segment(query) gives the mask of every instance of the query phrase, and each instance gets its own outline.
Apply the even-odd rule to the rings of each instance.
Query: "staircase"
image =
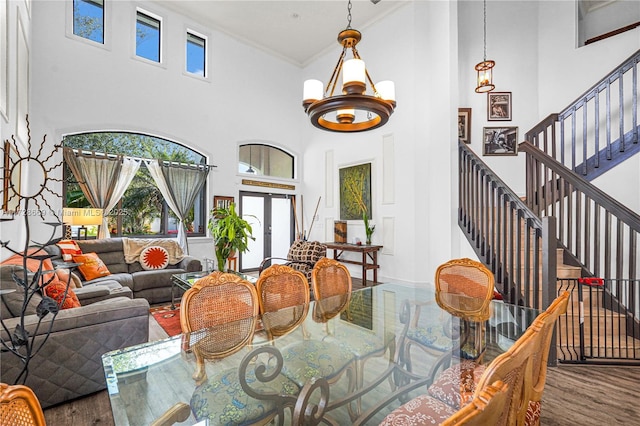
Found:
[[[588,182],[640,151],[637,100],[638,89],[637,78],[640,55],[638,51],[558,114],[552,114],[527,133],[519,148],[526,156],[526,198],[521,200],[465,144],[459,144],[459,224],[478,256],[495,274],[497,288],[507,301],[541,309],[549,305],[558,292],[566,289],[572,291],[572,302],[566,316],[558,323],[558,356],[566,362],[605,361],[609,362],[640,361],[640,274],[637,268],[640,258],[637,243],[640,232],[640,216]],[[578,283],[579,277],[603,277],[603,286],[592,286]]]

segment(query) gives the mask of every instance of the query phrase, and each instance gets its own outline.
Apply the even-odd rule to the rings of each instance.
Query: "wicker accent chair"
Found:
[[[318,260],[326,256],[326,246],[318,241],[312,241],[296,240],[290,247],[286,258],[272,257],[265,258],[261,263],[259,269],[259,274],[269,265],[272,260],[286,261],[285,265],[301,272],[306,276],[308,282],[310,282],[313,268]]]
[[[483,324],[490,316],[489,306],[493,298],[494,284],[493,274],[482,263],[466,258],[450,260],[437,268],[435,275],[435,283],[436,287],[435,296],[436,302],[440,308],[448,312],[453,316],[452,321],[459,321],[459,326],[453,327],[460,330],[458,335],[452,335],[449,331],[449,322],[444,328],[441,319],[436,321],[429,320],[435,312],[429,310],[433,302],[414,303],[415,311],[405,333],[400,354],[401,360],[411,371],[411,348],[414,346],[431,356],[441,357],[458,347],[462,358],[480,359],[483,353],[480,347],[483,339]],[[471,335],[470,328],[475,327],[474,345],[468,345],[467,340]],[[423,310],[427,310],[427,315],[422,319]]]
[[[208,419],[211,424],[266,424],[277,416],[284,416],[283,407],[279,407],[275,401],[265,401],[252,398],[243,391],[236,367],[220,371],[216,370],[215,375],[207,379],[205,368],[205,360],[214,361],[230,356],[252,342],[258,317],[259,305],[258,296],[254,285],[234,274],[216,271],[200,279],[184,294],[180,308],[182,330],[185,335],[184,350],[194,352],[197,366],[193,377],[197,386],[191,398],[190,407],[197,421]],[[279,395],[296,395],[300,388],[281,374],[264,386],[262,390],[273,392]],[[178,404],[165,413],[167,417],[171,417],[171,413],[182,413],[182,407]],[[251,371],[247,375],[247,382],[255,382],[255,372]]]
[[[288,266],[275,264],[269,267],[261,273],[256,284],[262,321],[265,329],[270,339],[286,335],[298,327],[305,319],[308,312],[310,300],[310,292],[307,279],[304,274]]]
[[[8,425],[15,426],[45,426],[46,424],[42,408],[35,394],[29,387],[21,385],[9,385],[4,383],[0,383],[0,419],[2,426]]]
[[[500,355],[491,362],[482,375],[473,394],[473,399],[480,398],[484,390],[497,381],[503,382],[506,387],[506,403],[496,408],[496,419],[492,422],[479,424],[489,424],[497,426],[518,426],[523,424],[526,410],[531,392],[531,358],[540,342],[539,333],[535,330],[529,329],[507,352]],[[417,397],[390,413],[380,425],[409,424],[441,424],[456,413],[462,407],[450,405],[428,394],[424,394]],[[410,422],[415,419],[415,423]]]

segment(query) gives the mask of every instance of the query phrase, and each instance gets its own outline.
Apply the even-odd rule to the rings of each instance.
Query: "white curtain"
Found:
[[[65,148],[63,153],[65,161],[78,182],[81,189],[92,207],[103,209],[103,221],[99,231],[98,238],[110,238],[107,215],[120,199],[131,182],[141,163],[140,160],[119,156],[97,156],[93,153],[85,153],[69,148]]]
[[[169,207],[178,218],[178,232],[177,239],[178,243],[183,250],[185,254],[189,254],[186,230],[184,219],[194,205],[196,198],[205,182],[209,171],[209,167],[202,165],[190,165],[161,162],[158,160],[145,160],[145,163],[158,187]]]

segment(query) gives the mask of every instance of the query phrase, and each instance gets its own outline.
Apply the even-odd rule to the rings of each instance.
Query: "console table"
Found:
[[[334,242],[325,242],[326,247],[333,250],[333,258],[343,263],[348,263],[362,266],[362,279],[363,287],[367,285],[367,270],[373,270],[373,283],[377,284],[377,271],[380,267],[377,262],[377,257],[378,251],[384,246],[376,245],[362,245]],[[362,261],[343,259],[341,257],[344,252],[354,252],[362,254]]]

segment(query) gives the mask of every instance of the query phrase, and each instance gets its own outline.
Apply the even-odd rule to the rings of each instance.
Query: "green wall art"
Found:
[[[364,211],[368,217],[372,218],[371,187],[371,163],[365,163],[339,169],[340,197],[340,220],[362,220]]]

